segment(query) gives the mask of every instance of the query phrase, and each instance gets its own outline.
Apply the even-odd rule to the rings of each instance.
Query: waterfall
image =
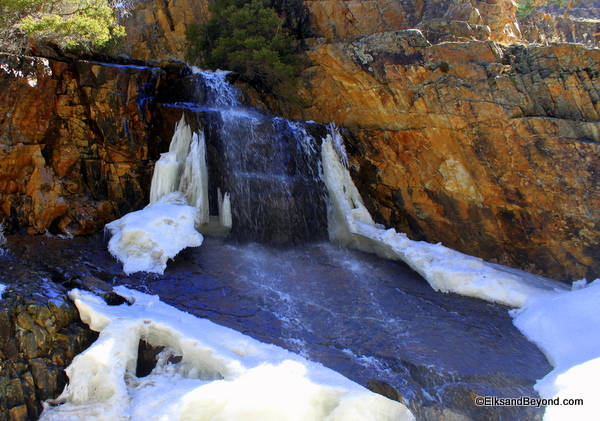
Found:
[[[186,121],[186,112],[176,126],[169,150],[157,161],[152,183],[149,207],[177,203],[193,209],[193,226],[202,233],[228,235],[235,240],[281,245],[292,245],[325,239],[325,232],[333,243],[405,262],[428,281],[435,290],[477,297],[517,307],[523,306],[532,296],[554,293],[558,285],[543,278],[488,263],[437,244],[413,241],[403,234],[376,224],[365,206],[348,170],[348,161],[342,136],[334,124],[329,125],[320,146],[314,137],[323,127],[315,124],[294,122],[261,114],[255,110],[243,107],[239,100],[239,92],[226,82],[224,73],[205,72],[200,79],[204,84],[203,115],[195,114],[201,128],[194,133]],[[159,263],[152,260],[148,270],[162,272],[173,252],[148,248],[147,232],[140,231],[136,222],[136,234],[122,237],[143,248],[134,252],[131,246],[112,246],[111,252],[130,260],[132,255],[148,253],[161,256]],[[156,223],[151,230],[169,230],[174,221],[152,216]],[[189,232],[178,237],[189,239],[189,243],[177,242],[177,250],[199,244],[197,238]],[[157,244],[170,235],[161,232],[150,242]],[[125,228],[116,221],[106,226],[114,230]],[[138,269],[144,265],[125,265]],[[211,207],[217,215],[210,216]]]
[[[204,106],[211,109],[222,110],[241,109],[240,96],[240,90],[226,81],[226,76],[228,72],[219,71],[213,72],[207,71],[201,73],[204,83],[205,91]]]
[[[221,203],[218,191],[223,192],[223,204],[230,203],[231,215],[231,230],[228,235],[234,240],[283,245],[291,245],[326,239],[326,194],[320,173],[320,148],[314,133],[322,130],[319,125],[290,121],[263,114],[254,109],[241,106],[238,89],[227,83],[223,73],[204,72],[202,76],[205,85],[202,109],[208,110],[203,120],[207,144],[210,150],[208,159],[209,173],[209,195],[212,201]]]
[[[565,288],[559,283],[483,261],[436,244],[412,241],[404,234],[376,223],[365,206],[348,170],[349,164],[341,132],[332,124],[326,128],[317,124],[293,122],[260,114],[241,105],[238,92],[225,82],[224,74],[208,74],[204,75],[204,102],[193,109],[186,109],[175,128],[169,151],[162,154],[155,167],[149,207],[106,225],[113,235],[108,249],[124,263],[124,272],[142,271],[163,273],[167,261],[183,248],[201,245],[203,238],[200,233],[228,233],[232,239],[284,245],[324,239],[326,234],[332,243],[404,262],[425,278],[435,290],[476,297],[517,307],[528,306],[535,299],[559,296]],[[295,274],[287,262],[304,263],[297,255],[281,259],[281,251],[256,257],[250,248],[246,261],[231,263],[234,268],[250,266],[252,283],[236,272],[231,277],[248,283],[250,290],[260,292],[248,302],[260,302],[261,313],[271,297],[289,307],[279,314],[279,306],[272,314],[291,335],[277,338],[298,345],[301,352],[309,341],[329,362],[329,355],[341,351],[352,361],[384,371],[399,382],[414,371],[427,385],[421,389],[430,400],[439,399],[446,384],[441,385],[434,365],[430,373],[403,356],[380,356],[379,351],[385,348],[399,354],[405,343],[388,342],[385,336],[400,337],[406,334],[406,343],[416,342],[415,354],[424,355],[429,349],[418,342],[412,332],[406,331],[399,313],[414,315],[420,307],[434,302],[423,298],[421,287],[404,310],[394,314],[376,306],[375,296],[381,284],[362,283],[351,285],[340,275],[343,264],[352,267],[357,279],[367,278],[382,261],[358,269],[355,260],[332,264],[322,263],[320,250],[317,259],[324,272],[341,279],[337,290],[312,268]],[[244,358],[254,363],[267,353],[256,343],[249,345],[246,339],[232,345],[232,334],[224,333],[224,346],[213,341],[222,334],[215,328],[192,328],[188,332],[201,332],[206,337],[179,335],[195,324],[170,310],[151,312],[158,307],[154,297],[121,290],[133,297],[131,306],[119,306],[115,324],[102,333],[104,341],[87,354],[90,362],[98,361],[95,352],[106,354],[105,343],[112,346],[109,366],[120,370],[114,378],[125,378],[124,369],[128,363],[117,360],[135,354],[141,335],[156,323],[161,328],[144,337],[156,340],[152,345],[167,346],[150,381],[120,383],[123,405],[111,396],[106,399],[127,408],[129,397],[139,389],[163,380],[160,376],[174,373],[167,363],[174,348],[183,355],[180,374],[189,367],[195,370],[206,368],[207,354],[222,352],[214,362],[220,368],[204,382],[228,376],[226,384],[232,384],[239,379],[222,368],[225,361],[239,368]],[[336,334],[332,337],[303,323],[304,311],[318,324],[335,316],[328,296],[318,300],[297,299],[280,285],[312,294],[329,288],[343,297],[342,305],[350,320],[367,320],[359,329],[365,336],[356,344],[347,345],[344,329],[349,325],[343,318],[322,328]],[[79,295],[78,300],[91,300],[80,309],[106,325],[104,313],[116,314],[98,300]],[[396,308],[398,297],[406,294],[387,273],[375,277],[385,282],[384,298]],[[78,386],[70,386],[71,391],[107,382],[102,376],[89,382],[87,361],[79,359],[72,372],[83,371]],[[431,310],[425,309],[423,336],[440,337],[433,342],[447,346],[446,329],[430,330]],[[206,301],[214,300],[214,290],[239,298],[237,290],[215,283],[206,287]],[[413,419],[398,403],[385,410],[395,415],[383,419]],[[257,388],[258,375],[243,392],[232,393],[236,400]],[[204,248],[187,260],[212,261]],[[345,419],[366,407],[362,401],[338,419]],[[463,380],[450,371],[452,385],[474,377],[469,369]],[[165,290],[172,288],[167,277],[157,279],[156,285],[166,284]],[[172,327],[162,320],[165,315],[181,324]],[[269,318],[262,315],[248,323],[258,325]],[[161,394],[171,389],[170,377],[162,385]],[[197,367],[188,363],[198,354],[202,364]],[[434,304],[444,313],[459,313]],[[130,335],[130,342],[112,340]],[[370,344],[372,334],[384,337]],[[233,259],[217,259],[229,266]],[[186,287],[197,280],[184,279]],[[265,407],[276,406],[270,398]],[[283,413],[295,415],[287,406]],[[93,368],[93,374],[106,372]]]
[[[320,147],[311,131],[318,132],[320,125],[295,122],[262,114],[255,110],[243,107],[239,100],[239,90],[226,82],[224,73],[204,72],[197,79],[204,99],[193,107],[185,108],[178,105],[178,112],[183,109],[183,116],[176,124],[168,152],[163,153],[156,163],[151,185],[149,205],[144,211],[137,211],[106,226],[114,236],[108,246],[111,253],[123,262],[126,273],[138,270],[162,273],[166,266],[166,260],[185,247],[196,246],[203,242],[190,232],[185,232],[191,225],[201,234],[228,236],[234,240],[283,245],[292,245],[325,239],[326,227],[326,193],[322,178]],[[176,223],[167,215],[157,216],[158,206],[177,204],[193,210],[190,218],[188,210]],[[161,242],[170,237],[168,232],[173,224],[185,225],[179,237],[190,241],[176,241],[173,250],[162,247]],[[135,218],[144,218],[153,223],[151,227]],[[149,254],[160,258],[139,259]]]

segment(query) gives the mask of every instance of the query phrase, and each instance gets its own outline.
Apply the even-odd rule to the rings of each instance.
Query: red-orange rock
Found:
[[[315,65],[304,74],[312,103],[301,113],[301,118],[323,122],[335,121],[337,125],[348,128],[346,135],[351,148],[355,175],[364,198],[380,222],[408,233],[414,238],[437,242],[470,254],[535,271],[561,279],[596,278],[600,273],[600,185],[597,181],[600,163],[599,96],[600,89],[598,52],[578,45],[500,47],[491,41],[430,45],[416,30],[375,35],[352,43],[325,44],[307,52]]]
[[[309,45],[335,41],[350,41],[378,33],[419,28],[431,41],[468,40],[492,40],[503,43],[510,43],[519,39],[521,35],[516,18],[517,4],[511,0],[487,0],[483,1],[445,0],[432,1],[414,0],[400,2],[396,0],[302,0],[294,2],[275,0],[274,3],[282,16],[289,20],[289,26]],[[122,20],[128,36],[122,48],[125,53],[133,57],[148,60],[179,59],[187,59],[187,44],[186,32],[192,25],[205,23],[209,17],[208,0],[145,0],[135,4],[133,10]]]
[[[140,208],[147,202],[147,185],[152,166],[148,151],[149,144],[150,108],[164,75],[161,69],[130,66],[103,65],[86,62],[66,63],[43,59],[0,55],[0,220],[29,233],[44,233],[47,229],[56,234],[85,234],[99,230],[108,222],[128,211]]]

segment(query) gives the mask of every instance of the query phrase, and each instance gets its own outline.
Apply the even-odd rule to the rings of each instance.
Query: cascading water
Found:
[[[196,105],[201,112],[201,132],[193,135],[199,138],[199,149],[206,148],[206,172],[202,174],[201,201],[195,205],[189,202],[190,193],[187,189],[188,201],[192,206],[201,206],[205,213],[207,200],[212,214],[219,214],[231,228],[230,237],[237,240],[289,245],[323,239],[326,231],[326,196],[320,170],[320,156],[318,144],[310,130],[318,130],[318,126],[290,121],[261,114],[255,110],[243,107],[239,101],[239,91],[225,81],[225,73],[203,72],[198,79],[203,101]],[[182,174],[187,154],[192,152],[190,145],[194,145],[190,127],[182,120],[177,126],[169,152],[164,154],[157,163],[152,185],[151,202],[167,192],[183,189],[179,182],[171,178]],[[231,215],[223,211],[223,204],[231,209]],[[204,220],[198,226],[201,232],[205,232],[202,227]]]
[[[552,295],[561,285],[541,278],[486,263],[482,260],[436,245],[408,240],[406,235],[376,224],[365,207],[346,167],[348,163],[340,132],[331,124],[320,148],[310,130],[317,131],[318,125],[292,122],[264,115],[242,106],[238,100],[238,92],[226,82],[224,73],[202,73],[204,100],[200,105],[202,116],[198,133],[193,133],[185,121],[185,113],[177,125],[169,149],[157,163],[151,189],[150,206],[164,196],[177,191],[186,196],[188,206],[195,208],[194,223],[198,231],[210,225],[210,209],[216,209],[220,227],[230,229],[230,236],[237,240],[290,245],[323,239],[327,228],[329,239],[338,244],[377,254],[386,258],[403,260],[424,277],[436,290],[456,292],[519,307],[524,305],[530,297],[541,294]],[[107,226],[110,230],[120,224],[114,222]],[[180,244],[181,248],[192,245]]]
[[[154,224],[166,230],[188,218],[205,234],[215,218],[234,240],[289,246],[329,239],[334,243],[395,260],[403,260],[437,290],[456,292],[521,307],[531,295],[552,294],[561,285],[489,264],[438,245],[408,240],[407,236],[374,223],[349,175],[342,137],[336,127],[294,122],[264,115],[240,105],[237,91],[225,81],[224,74],[204,73],[198,77],[203,100],[183,112],[169,149],[156,164],[149,207],[176,203],[188,211],[177,222],[168,217]],[[472,384],[480,376],[488,376],[487,367],[471,368],[489,342],[499,343],[507,338],[491,323],[474,332],[462,310],[470,306],[485,317],[486,306],[467,302],[464,297],[440,300],[419,285],[399,288],[399,278],[412,276],[407,268],[342,252],[331,245],[272,251],[259,245],[222,248],[219,255],[212,255],[210,246],[201,248],[186,259],[202,269],[203,276],[194,271],[194,280],[176,276],[168,281],[141,284],[197,316],[209,317],[266,341],[278,343],[333,367],[360,382],[370,377],[385,380],[407,391],[409,398],[422,402],[442,401],[452,396],[452,383],[465,382],[479,390],[487,388]],[[510,394],[531,390],[520,376],[529,363],[504,365],[504,360],[486,352],[487,365],[500,374],[520,384]],[[148,249],[144,228],[130,235],[141,248],[136,252],[162,256],[155,272],[162,273],[172,253]],[[182,290],[193,290],[199,297],[188,302],[179,298]],[[464,362],[452,355],[436,354],[445,347],[468,360]],[[267,332],[270,319],[281,324],[276,334]],[[543,365],[525,373],[534,378],[544,371]],[[465,350],[463,340],[467,335],[475,346]],[[198,121],[194,130],[185,121]],[[192,235],[188,246],[199,245]],[[109,226],[123,226],[117,220]],[[246,307],[239,299],[253,303]],[[438,329],[436,320],[445,320]]]

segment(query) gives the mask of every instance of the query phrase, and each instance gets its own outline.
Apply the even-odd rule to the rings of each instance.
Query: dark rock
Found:
[[[18,420],[37,419],[42,411],[41,401],[57,397],[62,391],[67,381],[64,369],[76,355],[86,348],[97,336],[80,321],[78,313],[74,305],[67,296],[64,288],[52,282],[50,274],[27,266],[24,262],[6,254],[0,257],[0,283],[9,286],[0,301],[0,420]],[[28,246],[24,250],[31,250]]]

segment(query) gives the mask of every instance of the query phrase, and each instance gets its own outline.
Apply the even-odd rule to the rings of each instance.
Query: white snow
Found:
[[[201,246],[204,237],[195,229],[195,221],[196,209],[188,205],[182,192],[175,192],[164,196],[156,202],[139,211],[132,212],[106,225],[112,236],[108,245],[109,252],[123,263],[123,269],[126,274],[141,271],[163,274],[168,260],[185,248]]]
[[[7,286],[3,284],[0,284],[0,299],[2,298],[2,294],[4,293],[7,288]]]
[[[100,333],[98,340],[88,349],[76,357],[67,369],[69,383],[60,397],[54,402],[57,406],[46,404],[41,420],[144,420],[197,420],[242,421],[246,420],[277,421],[370,421],[402,421],[415,420],[409,410],[401,404],[373,393],[333,371],[274,345],[264,344],[238,332],[178,310],[161,302],[158,298],[122,287],[114,289],[133,305],[109,306],[98,297],[88,292],[73,290],[69,294],[77,306],[83,321]],[[157,365],[149,376],[139,378],[135,376],[138,345],[141,338],[152,345],[167,347],[159,355]],[[180,356],[180,362],[175,362],[174,356]]]
[[[558,403],[563,403],[563,399],[583,399],[583,405],[550,405],[546,407],[544,421],[581,420],[597,420],[600,413],[600,403],[597,397],[600,390],[600,305],[600,279],[584,287],[579,286],[575,290],[552,296],[540,297],[530,300],[525,308],[512,311],[515,326],[542,350],[555,369],[537,383],[535,388],[543,399],[558,399]]]
[[[384,258],[402,260],[427,280],[436,291],[453,292],[515,307],[520,307],[534,297],[555,295],[568,289],[563,283],[502,266],[488,263],[478,258],[461,253],[438,244],[409,240],[405,233],[398,233],[393,229],[387,229],[375,223],[362,202],[361,197],[339,155],[334,140],[339,133],[330,134],[323,140],[322,155],[324,181],[328,189],[331,203],[328,213],[328,226],[330,241],[341,245],[376,254]]]

